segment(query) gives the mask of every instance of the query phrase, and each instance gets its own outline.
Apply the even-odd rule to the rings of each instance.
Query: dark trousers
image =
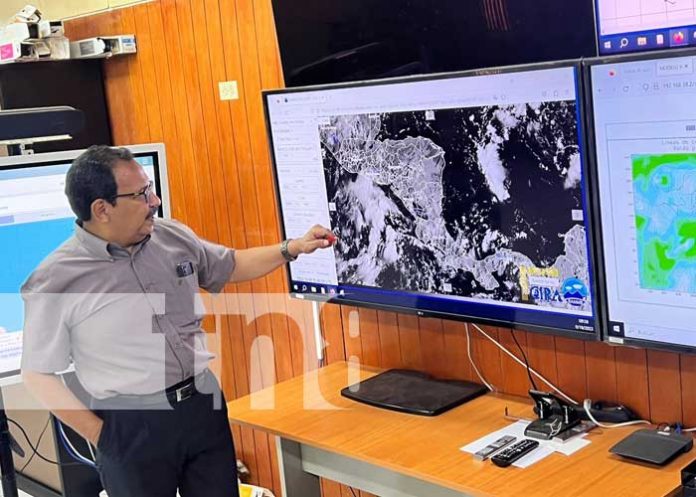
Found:
[[[99,409],[95,411],[105,421],[97,450],[97,466],[103,485],[110,497],[175,497],[177,488],[182,497],[239,497],[238,488],[235,451],[227,417],[227,411],[224,400],[219,392],[211,394],[198,393],[187,399],[173,404],[169,410],[147,408],[108,410]]]

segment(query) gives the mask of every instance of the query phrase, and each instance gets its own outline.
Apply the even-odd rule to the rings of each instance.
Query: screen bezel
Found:
[[[154,143],[129,146],[123,146],[131,151],[135,157],[152,156],[155,175],[155,189],[162,202],[158,211],[159,217],[170,218],[171,214],[165,147],[163,143]],[[0,157],[0,171],[19,170],[54,165],[60,163],[67,165],[86,150],[72,150],[67,151]],[[20,369],[6,371],[0,371],[0,387],[21,382]]]
[[[494,319],[472,315],[458,314],[394,305],[363,301],[345,296],[321,294],[310,294],[292,291],[292,278],[290,268],[286,271],[286,280],[290,296],[297,299],[363,307],[372,309],[416,315],[420,317],[442,318],[451,320],[537,332],[589,341],[600,341],[601,330],[598,324],[598,307],[594,259],[594,245],[589,187],[587,153],[587,131],[584,119],[585,111],[584,106],[585,102],[581,59],[548,62],[424,75],[309,86],[266,90],[262,92],[266,130],[269,143],[280,226],[281,238],[286,240],[285,222],[283,213],[274,143],[270,120],[269,98],[276,95],[293,94],[317,91],[387,85],[405,83],[513,73],[563,68],[571,68],[575,70],[576,94],[578,121],[579,143],[581,150],[581,165],[583,177],[583,203],[586,208],[589,225],[586,230],[587,237],[590,281],[588,285],[592,293],[594,331],[579,331],[519,322]],[[413,293],[415,298],[426,294]],[[412,293],[398,290],[406,295]]]
[[[598,66],[684,57],[696,57],[696,48],[673,48],[668,50],[656,51],[650,51],[585,59],[582,62],[585,93],[585,114],[588,145],[587,165],[590,173],[588,177],[591,196],[592,225],[594,233],[594,266],[596,271],[595,276],[602,281],[595,284],[599,289],[598,298],[599,312],[595,317],[598,322],[602,341],[612,345],[624,345],[676,352],[696,353],[696,346],[692,346],[623,337],[611,334],[605,267],[604,234],[603,235],[599,175],[599,168],[596,143],[597,138],[594,130],[595,122],[592,76],[592,68]]]

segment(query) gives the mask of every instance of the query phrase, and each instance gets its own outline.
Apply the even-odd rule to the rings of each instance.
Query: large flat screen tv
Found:
[[[74,232],[75,218],[64,192],[66,173],[72,162],[83,150],[20,156],[0,157],[0,259],[4,268],[0,282],[0,378],[14,377],[19,374],[24,320],[24,304],[19,292],[23,283],[44,258],[71,236]],[[155,183],[156,192],[162,200],[159,216],[170,217],[165,151],[163,144],[148,144],[127,147]]]
[[[594,158],[599,221],[596,226],[601,229],[601,255],[598,259],[603,280],[599,286],[605,288],[603,320],[607,339],[614,343],[626,343],[652,347],[696,351],[696,153],[696,78],[694,74],[696,50],[598,59],[588,62],[591,90],[591,115],[593,123],[596,154]]]
[[[273,155],[284,235],[297,238],[314,222],[331,227],[340,239],[333,249],[301,258],[290,265],[290,291],[301,298],[329,298],[337,302],[546,331],[590,338],[595,336],[594,299],[587,200],[579,63],[569,62],[471,72],[265,92],[264,97]]]
[[[286,87],[462,70],[597,56],[593,0],[357,0],[272,0]]]

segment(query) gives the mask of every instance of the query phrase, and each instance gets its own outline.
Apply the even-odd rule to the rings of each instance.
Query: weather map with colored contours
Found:
[[[644,289],[680,292],[696,294],[696,218],[696,154],[665,154],[661,155],[632,155],[632,173],[634,189],[635,221],[640,283]]]

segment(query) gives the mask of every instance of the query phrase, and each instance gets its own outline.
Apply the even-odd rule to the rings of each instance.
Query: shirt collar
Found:
[[[94,256],[101,259],[112,260],[118,257],[130,257],[131,253],[116,244],[110,243],[91,233],[78,223],[75,224],[75,235],[79,242]],[[144,240],[137,244],[133,254],[138,253],[152,236],[148,235]]]

